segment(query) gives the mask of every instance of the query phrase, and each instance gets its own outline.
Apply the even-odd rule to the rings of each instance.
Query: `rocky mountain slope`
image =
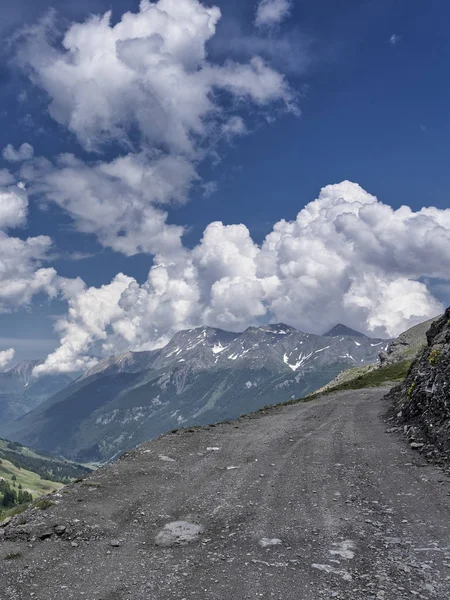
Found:
[[[382,369],[387,376],[395,375],[403,380],[406,372],[415,357],[427,344],[427,338],[426,334],[430,327],[439,317],[421,323],[400,334],[396,339],[391,341],[388,346],[380,351],[376,361],[371,364],[353,367],[345,370],[338,374],[334,379],[318,390],[316,393],[321,393],[333,390],[355,381],[365,379],[370,380],[370,373],[378,369]],[[393,384],[397,379],[388,379],[381,376],[377,377],[372,377],[372,386],[376,380],[386,383],[390,380]],[[396,364],[399,368],[393,368]],[[360,384],[365,384],[362,380]]]
[[[177,333],[167,346],[157,351],[132,353],[108,358],[66,388],[2,431],[3,435],[49,452],[59,454],[84,462],[88,460],[107,460],[144,441],[156,437],[166,431],[185,426],[212,423],[231,419],[260,408],[265,405],[300,397],[314,391],[350,365],[362,365],[373,362],[381,349],[386,349],[388,341],[358,335],[333,335],[321,336],[304,333],[282,324],[251,328],[242,333],[233,333],[211,328],[201,328]]]
[[[343,324],[339,323],[340,324],[335,325],[332,329],[325,333],[324,336],[329,337],[346,336],[368,338],[365,335]]]
[[[430,458],[435,458],[440,462],[450,465],[450,307],[442,317],[433,323],[427,333],[427,346],[418,356],[413,363],[405,380],[402,384],[391,391],[389,398],[393,403],[391,411],[391,418],[399,423],[415,448],[419,449]]]
[[[411,328],[390,343],[386,351],[381,351],[379,357],[381,367],[407,360],[413,360],[416,356],[427,344],[427,332],[433,323],[439,317],[435,317]]]
[[[69,385],[74,378],[69,375],[49,375],[38,378],[32,378],[32,372],[35,367],[42,362],[37,360],[21,362],[4,372],[0,373],[0,422],[3,426],[12,421],[36,407],[44,400]]]

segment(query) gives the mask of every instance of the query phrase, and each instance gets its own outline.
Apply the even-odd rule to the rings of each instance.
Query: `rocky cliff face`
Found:
[[[389,416],[403,426],[404,431],[409,437],[412,447],[417,448],[429,458],[433,458],[442,463],[450,464],[450,307],[444,315],[432,324],[427,333],[427,346],[418,356],[412,365],[407,377],[403,383],[392,390],[388,396],[394,403]]]

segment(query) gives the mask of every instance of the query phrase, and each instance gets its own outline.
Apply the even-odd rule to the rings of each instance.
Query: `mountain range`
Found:
[[[251,327],[239,334],[206,327],[178,332],[164,348],[145,352],[130,352],[106,359],[19,419],[0,428],[2,435],[44,451],[85,462],[110,460],[129,448],[172,429],[229,420],[267,405],[307,395],[328,382],[341,371],[353,365],[362,365],[376,361],[379,352],[387,348],[389,340],[371,339],[342,325],[337,326],[323,336],[304,333],[282,323],[258,327]]]
[[[38,406],[42,401],[51,396],[71,383],[74,378],[73,376],[64,374],[52,375],[45,375],[35,379],[32,374],[34,368],[43,362],[42,360],[26,360],[21,362],[4,372],[0,372],[0,423],[4,426]]]

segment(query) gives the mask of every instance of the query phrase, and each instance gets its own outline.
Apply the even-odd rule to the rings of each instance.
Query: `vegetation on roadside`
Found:
[[[9,518],[19,515],[25,511],[30,505],[32,503],[28,502],[3,511],[0,510],[0,523],[6,519]]]
[[[395,383],[403,381],[407,375],[413,361],[408,360],[396,363],[385,367],[372,370],[360,376],[332,387],[323,391],[318,394],[313,394],[308,397],[310,399],[337,391],[367,388],[372,387],[379,387],[391,383]]]
[[[413,361],[405,361],[403,362],[394,364],[387,367],[371,370],[356,378],[349,380],[337,385],[311,394],[301,398],[291,399],[284,402],[271,405],[267,405],[258,410],[246,415],[242,415],[239,419],[253,418],[257,415],[263,413],[285,406],[311,401],[323,396],[339,391],[376,387],[380,387],[384,385],[400,383],[406,376]],[[194,431],[194,427],[189,429],[176,429],[168,433],[176,433],[182,431]],[[216,425],[229,423],[232,421],[225,421]]]
[[[43,498],[35,503],[34,507],[41,510],[46,510],[55,504],[56,503],[47,498]]]
[[[56,504],[49,498],[41,498],[41,499],[32,501],[28,501],[8,509],[0,510],[0,523],[6,519],[19,515],[29,508],[37,510],[46,510],[50,508]],[[2,508],[0,505],[0,509]]]
[[[440,358],[441,354],[441,349],[439,348],[435,348],[430,352],[429,356],[428,361],[430,365],[435,366],[439,363]]]

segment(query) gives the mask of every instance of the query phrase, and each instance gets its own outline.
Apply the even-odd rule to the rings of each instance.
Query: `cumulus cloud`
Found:
[[[53,23],[50,17],[38,25],[28,29],[19,37],[18,56],[33,81],[46,91],[50,99],[49,112],[55,120],[72,131],[86,150],[101,151],[106,144],[116,143],[121,155],[110,161],[84,162],[72,155],[64,154],[52,162],[39,158],[27,161],[22,168],[21,175],[29,185],[29,193],[38,195],[41,201],[54,202],[69,213],[80,232],[94,234],[103,245],[128,255],[139,253],[168,254],[181,248],[182,227],[166,224],[169,204],[186,202],[194,183],[207,192],[212,189],[210,184],[201,184],[197,171],[199,162],[215,152],[217,145],[247,133],[245,108],[257,113],[282,109],[298,114],[294,95],[283,75],[256,55],[243,64],[233,61],[217,64],[208,59],[205,45],[214,36],[220,16],[220,9],[207,7],[196,0],[160,0],[155,3],[142,0],[137,13],[128,12],[113,26],[110,12],[70,25],[59,44],[55,45]]]
[[[282,104],[289,110],[296,110],[293,95],[283,76],[257,57],[243,64],[230,61],[219,65],[207,60],[206,44],[214,36],[221,13],[217,7],[207,7],[196,0],[160,0],[155,3],[142,0],[137,13],[126,12],[117,24],[111,25],[111,13],[91,17],[83,23],[74,23],[67,30],[59,46],[52,44],[52,24],[50,19],[24,32],[19,57],[24,67],[28,69],[34,82],[46,91],[50,99],[49,111],[52,117],[75,134],[82,145],[89,150],[99,150],[105,142],[118,141],[130,148],[137,142],[129,133],[139,134],[141,146],[156,147],[173,152],[192,155],[199,151],[202,140],[212,135],[224,116],[216,97],[217,91],[228,92],[233,98],[253,102],[260,106],[267,106],[274,102]]]
[[[269,27],[280,24],[289,14],[292,6],[291,0],[261,0],[257,7],[255,21],[255,25],[258,27]]]
[[[34,147],[27,143],[23,143],[17,150],[9,143],[3,150],[2,155],[4,159],[10,162],[21,162],[29,159],[33,157],[34,153]]]
[[[47,236],[30,237],[23,239],[9,235],[8,229],[26,225],[28,212],[28,198],[26,190],[21,183],[17,184],[14,176],[5,170],[0,170],[0,313],[11,312],[19,307],[29,305],[36,294],[44,293],[52,298],[61,293],[65,295],[65,289],[73,285],[73,290],[80,290],[79,281],[75,280],[72,285],[65,279],[59,277],[53,268],[46,268],[41,265],[49,259],[49,253],[52,247],[52,240]]]
[[[146,153],[124,155],[109,162],[100,162],[89,165],[70,154],[60,155],[54,163],[40,159],[28,163],[21,169],[21,176],[29,182],[30,192],[57,204],[71,215],[79,232],[96,235],[101,244],[128,256],[141,252],[155,253],[160,252],[168,253],[176,251],[181,245],[182,227],[166,224],[167,212],[162,207],[170,202],[181,203],[185,201],[191,184],[199,178],[191,162],[180,156],[163,155],[153,158]]]
[[[34,295],[42,292],[52,297],[57,296],[59,289],[59,281],[56,271],[52,268],[41,268],[42,261],[48,260],[48,254],[52,244],[51,239],[45,236],[30,237],[24,240],[16,237],[10,237],[4,232],[0,231],[0,313],[9,312],[15,310],[20,306],[29,305]]]
[[[36,375],[50,371],[65,372],[78,371],[95,365],[96,360],[87,354],[95,342],[107,340],[109,329],[122,313],[119,303],[122,294],[134,280],[119,273],[111,283],[100,288],[91,288],[85,289],[80,293],[75,293],[68,296],[69,308],[68,316],[58,322],[57,329],[62,333],[61,344],[54,353],[50,354],[45,364],[37,367],[34,371]]]
[[[9,228],[22,226],[25,224],[28,210],[28,199],[25,190],[14,183],[11,185],[1,185],[1,172],[0,174],[0,231]],[[6,174],[3,175],[5,182],[6,180]],[[14,181],[13,177],[10,181]]]
[[[5,370],[9,365],[14,358],[15,354],[15,350],[12,348],[2,351],[0,351],[0,372]]]
[[[141,286],[132,278],[120,275],[108,286],[87,289],[71,300],[69,314],[59,325],[62,334],[61,345],[39,371],[70,370],[89,361],[89,352],[105,355],[129,349],[140,350],[161,346],[178,330],[203,324],[238,331],[250,325],[271,321],[283,321],[307,331],[322,332],[339,320],[373,335],[394,336],[412,325],[438,314],[443,308],[420,279],[431,277],[447,281],[450,261],[450,211],[426,207],[416,213],[404,206],[395,211],[354,183],[345,181],[322,189],[319,197],[300,211],[295,221],[278,221],[261,245],[257,245],[244,225],[224,225],[218,222],[208,225],[199,244],[191,250],[184,248],[171,257],[157,256],[145,283]],[[99,304],[108,308],[99,311]]]
[[[213,62],[206,47],[215,34],[221,11],[194,0],[142,0],[137,13],[127,12],[113,25],[110,12],[69,26],[60,39],[51,17],[18,36],[18,57],[34,83],[47,93],[51,118],[72,132],[85,150],[99,153],[108,148],[117,158],[86,161],[67,153],[52,160],[29,157],[19,169],[27,190],[0,172],[0,184],[8,199],[1,217],[6,227],[21,225],[24,218],[11,216],[29,192],[41,202],[55,203],[72,217],[79,232],[95,235],[100,243],[126,255],[144,252],[155,256],[144,284],[120,272],[108,285],[87,288],[81,281],[64,280],[38,263],[45,260],[51,241],[43,236],[24,241],[0,233],[0,280],[4,268],[9,296],[5,299],[0,288],[0,306],[29,300],[37,290],[65,296],[70,310],[56,325],[62,343],[35,372],[76,371],[94,365],[96,358],[125,350],[143,350],[162,346],[178,330],[203,324],[235,330],[270,321],[284,321],[305,330],[320,332],[340,321],[374,335],[394,335],[416,323],[439,313],[443,309],[423,280],[431,277],[447,282],[450,259],[450,212],[430,207],[413,213],[407,206],[394,211],[357,185],[348,181],[322,188],[318,198],[304,207],[293,222],[279,221],[261,245],[256,244],[245,225],[209,224],[197,246],[190,250],[182,245],[183,228],[168,223],[168,212],[171,205],[185,202],[194,186],[202,190],[214,189],[197,175],[200,162],[220,150],[219,145],[250,132],[249,122],[255,113],[269,119],[280,110],[298,114],[295,95],[283,75],[258,55],[245,62]],[[268,28],[282,22],[292,6],[287,0],[263,0],[258,6],[255,25]],[[23,255],[18,267],[13,260]]]

